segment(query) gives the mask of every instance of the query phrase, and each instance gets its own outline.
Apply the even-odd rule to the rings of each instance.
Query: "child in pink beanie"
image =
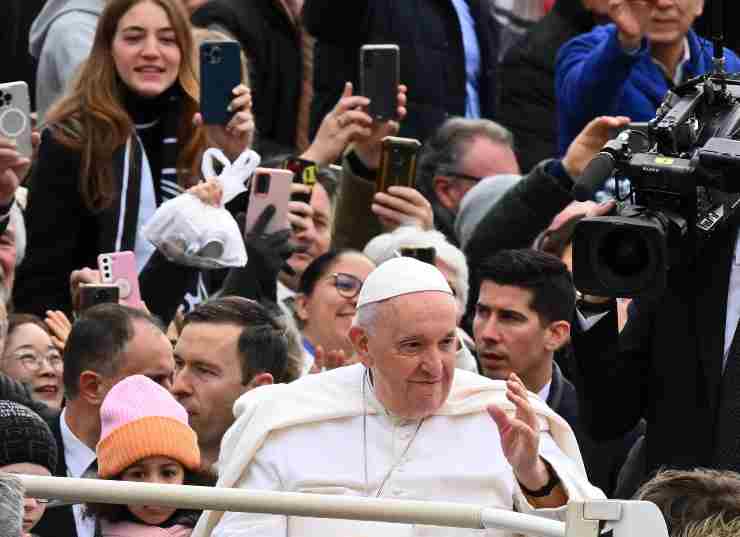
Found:
[[[200,455],[196,433],[189,427],[187,412],[167,390],[143,375],[134,375],[119,382],[109,391],[101,407],[101,438],[97,446],[98,478],[164,484],[188,484],[193,482],[200,465]],[[188,537],[197,519],[197,512],[157,506],[137,505],[88,504],[87,513],[96,516],[96,537]]]

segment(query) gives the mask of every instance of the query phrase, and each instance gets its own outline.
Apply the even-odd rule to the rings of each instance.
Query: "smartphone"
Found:
[[[406,257],[412,257],[426,263],[434,265],[436,257],[436,249],[433,247],[402,247],[400,250],[400,255]]]
[[[0,136],[16,141],[18,153],[27,158],[32,158],[33,150],[31,141],[32,125],[30,113],[30,102],[28,86],[23,80],[4,84],[0,84]]]
[[[138,275],[135,254],[131,251],[123,251],[121,252],[106,253],[98,255],[98,267],[101,274],[101,279],[104,284],[110,284],[118,286],[119,290],[119,298],[123,304],[133,307],[140,307],[142,302],[139,288]]]
[[[291,185],[293,181],[293,172],[284,169],[262,168],[257,168],[251,181],[249,200],[246,214],[245,227],[245,233],[250,232],[266,207],[271,204],[275,206],[276,211],[264,232],[271,233],[285,229],[289,227],[288,218],[288,205],[291,194]]]
[[[376,180],[376,192],[386,192],[390,186],[402,186],[413,187],[415,183],[417,157],[421,144],[418,140],[409,138],[389,137],[383,138],[380,165]]]
[[[289,157],[284,163],[283,167],[293,173],[293,182],[306,185],[312,189],[317,180],[317,165],[312,161],[295,157]],[[309,204],[311,197],[311,192],[306,193],[296,193],[292,194],[291,199],[296,201],[300,201]]]
[[[400,50],[397,44],[380,44],[376,45],[362,45],[360,52],[360,94],[371,100],[368,109],[368,114],[375,119],[384,120],[397,119],[397,96],[400,79]]]
[[[89,308],[96,305],[106,303],[112,303],[117,304],[119,301],[119,287],[114,284],[88,284],[82,283],[79,289],[79,307],[80,311],[84,311]]]
[[[234,114],[227,109],[233,98],[232,90],[241,83],[241,49],[239,43],[234,41],[206,41],[200,45],[200,109],[204,123],[226,125]]]

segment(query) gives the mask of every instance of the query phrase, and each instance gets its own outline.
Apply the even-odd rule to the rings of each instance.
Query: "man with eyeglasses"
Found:
[[[513,135],[505,128],[492,120],[454,117],[444,122],[426,142],[419,157],[416,181],[416,187],[425,196],[432,206],[435,226],[452,244],[459,245],[454,230],[454,221],[464,194],[485,177],[504,174],[520,174],[520,168],[513,150]]]

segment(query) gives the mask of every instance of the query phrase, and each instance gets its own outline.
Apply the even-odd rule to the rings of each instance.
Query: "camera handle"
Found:
[[[596,193],[612,175],[618,163],[628,158],[630,151],[629,140],[631,131],[625,129],[616,138],[607,142],[600,152],[591,160],[575,183],[572,189],[572,194],[577,201],[588,201],[593,199]]]

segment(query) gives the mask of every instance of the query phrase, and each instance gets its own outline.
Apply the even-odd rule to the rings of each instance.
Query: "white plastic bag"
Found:
[[[160,252],[173,262],[202,269],[209,269],[246,266],[247,254],[241,234],[234,218],[225,208],[225,204],[247,189],[247,181],[253,174],[261,159],[257,153],[251,150],[244,151],[232,164],[219,149],[210,148],[203,154],[202,167],[203,177],[216,177],[223,189],[220,207],[209,206],[193,194],[185,193],[162,204],[143,229],[144,237],[155,245]],[[214,160],[219,161],[224,167],[218,176],[215,171]]]

